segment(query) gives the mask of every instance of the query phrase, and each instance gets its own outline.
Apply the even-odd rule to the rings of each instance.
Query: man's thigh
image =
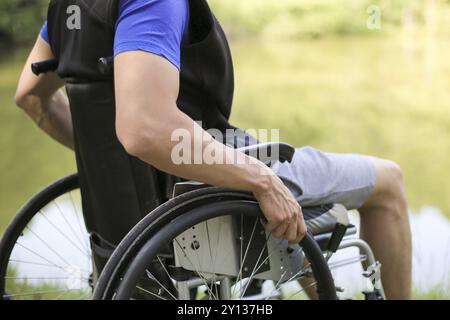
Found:
[[[369,157],[357,154],[340,154],[323,152],[310,147],[297,148],[291,163],[278,163],[273,166],[273,169],[280,178],[285,182],[302,206],[311,206],[330,203],[340,203],[347,207],[347,209],[356,209],[362,206],[367,199],[375,184],[376,176],[375,167]]]

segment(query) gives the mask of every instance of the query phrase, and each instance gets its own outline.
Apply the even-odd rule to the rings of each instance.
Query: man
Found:
[[[83,199],[83,208],[87,224],[101,245],[116,245],[124,235],[141,217],[159,204],[157,192],[164,182],[169,190],[171,186],[157,169],[175,176],[221,186],[252,192],[259,203],[266,220],[266,229],[278,237],[297,243],[307,231],[300,206],[335,202],[344,204],[348,209],[359,209],[361,216],[361,235],[371,246],[383,266],[382,279],[388,299],[409,299],[411,289],[411,244],[407,208],[400,167],[393,162],[363,155],[324,153],[309,147],[297,149],[292,164],[281,164],[274,168],[276,175],[265,165],[211,138],[194,120],[202,120],[206,129],[215,128],[222,132],[231,127],[228,122],[233,92],[233,74],[231,58],[225,36],[204,0],[52,0],[49,8],[48,23],[43,28],[22,72],[16,95],[16,101],[46,133],[66,146],[75,149]],[[224,164],[175,164],[170,157],[176,143],[170,138],[177,128],[191,133],[192,145],[201,145],[201,154],[207,148],[222,160],[236,159]],[[37,76],[31,73],[30,63],[55,58],[59,60],[58,72]],[[96,67],[98,58],[114,55],[114,76],[100,73]],[[60,89],[65,83],[69,99]],[[200,137],[192,133],[196,130],[204,132]]]

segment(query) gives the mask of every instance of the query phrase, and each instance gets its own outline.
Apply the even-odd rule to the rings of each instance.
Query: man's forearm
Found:
[[[144,122],[139,127],[125,128],[125,132],[120,132],[119,136],[127,151],[161,170],[183,178],[204,182],[209,184],[253,192],[262,191],[271,184],[271,170],[261,162],[215,140],[196,123],[182,112],[177,111],[165,115],[164,120]],[[190,161],[178,164],[172,159],[173,149],[179,142],[171,140],[174,130],[182,130],[189,133]],[[214,159],[218,159],[217,163],[205,163],[203,154],[214,154]],[[202,160],[197,163],[194,158]]]
[[[69,102],[67,97],[62,90],[59,90],[46,99],[30,94],[18,102],[19,106],[32,118],[41,129],[58,142],[71,149],[74,149],[73,136],[73,130]]]

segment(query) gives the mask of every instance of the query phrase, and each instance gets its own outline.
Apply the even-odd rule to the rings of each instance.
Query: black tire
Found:
[[[0,300],[9,298],[5,288],[6,283],[8,267],[11,258],[11,254],[16,245],[18,240],[24,233],[28,225],[32,223],[33,218],[45,207],[57,198],[76,190],[79,189],[79,183],[77,174],[72,174],[57,181],[48,186],[34,196],[21,208],[7,228],[0,242]]]
[[[111,257],[101,274],[94,292],[94,299],[108,300],[116,298],[123,299],[129,296],[130,288],[134,286],[135,281],[146,264],[158,246],[169,239],[166,235],[175,234],[185,227],[216,216],[224,215],[226,210],[230,214],[230,209],[245,208],[246,212],[259,215],[260,211],[257,202],[250,194],[213,187],[196,190],[183,194],[167,202],[153,211],[134,227],[119,245]],[[331,273],[319,247],[312,237],[309,235],[302,241],[301,245],[306,256],[311,264],[311,268],[318,286],[319,299],[337,299],[334,283]],[[154,241],[159,237],[164,239],[158,241]],[[120,281],[123,277],[127,281]]]

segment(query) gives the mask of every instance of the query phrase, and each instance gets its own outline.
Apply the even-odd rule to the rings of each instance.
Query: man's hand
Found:
[[[265,226],[266,230],[272,233],[274,237],[287,239],[291,243],[299,243],[306,233],[307,229],[304,221],[301,207],[288,189],[277,176],[270,176],[270,182],[267,189],[254,193],[255,197],[258,201],[261,208],[266,219]]]

